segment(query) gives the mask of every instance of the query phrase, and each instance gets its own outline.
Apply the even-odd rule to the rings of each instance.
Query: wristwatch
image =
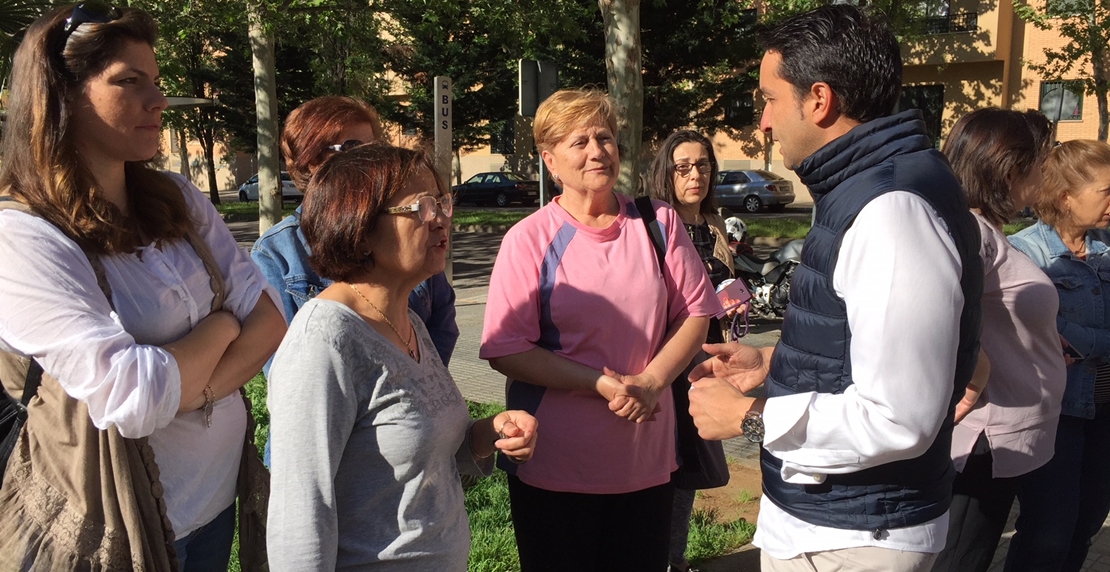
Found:
[[[764,423],[760,412],[756,411],[748,411],[743,420],[741,426],[742,431],[745,438],[754,443],[761,443],[764,439],[765,432]]]

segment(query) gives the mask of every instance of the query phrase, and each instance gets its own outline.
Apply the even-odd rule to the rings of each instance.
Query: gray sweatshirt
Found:
[[[421,362],[415,362],[366,323],[357,313],[341,303],[317,298],[307,302],[294,319],[271,365],[268,396],[272,433],[272,478],[267,540],[271,571],[342,570],[466,571],[470,537],[458,472],[488,475],[492,468],[492,457],[476,463],[471,454],[468,410],[458,389],[437,354],[423,323],[410,310],[410,319],[417,332]]]

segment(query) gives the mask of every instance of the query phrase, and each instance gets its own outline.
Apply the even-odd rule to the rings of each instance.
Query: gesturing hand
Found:
[[[493,426],[498,433],[498,439],[494,444],[500,453],[516,463],[522,463],[530,459],[534,453],[537,438],[538,420],[527,412],[518,410],[508,410],[495,416],[493,420]]]
[[[753,408],[762,410],[761,405],[755,399],[746,397],[736,388],[720,379],[712,378],[704,378],[692,383],[689,395],[689,410],[701,438],[708,440],[720,440],[735,437],[742,434],[741,425],[747,411]]]
[[[704,344],[702,349],[712,357],[694,367],[689,377],[692,382],[704,378],[713,378],[725,381],[740,391],[746,393],[762,384],[766,378],[769,367],[769,351],[733,342],[724,344]]]

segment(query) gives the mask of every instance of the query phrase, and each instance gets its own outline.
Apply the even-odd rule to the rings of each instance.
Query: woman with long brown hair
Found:
[[[0,172],[0,193],[10,207],[0,212],[0,349],[6,352],[0,374],[7,390],[18,395],[29,359],[46,373],[28,408],[27,423],[6,469],[0,500],[0,568],[27,570],[90,569],[98,570],[226,570],[235,528],[237,491],[246,492],[247,468],[256,461],[248,406],[239,391],[275,349],[285,329],[274,295],[206,198],[186,179],[152,170],[146,163],[158,153],[165,100],[158,86],[159,71],[154,55],[157,25],[144,11],[89,2],[58,8],[32,24],[16,54]],[[240,526],[243,568],[261,565],[251,529]],[[242,511],[257,510],[259,489],[240,497]]]

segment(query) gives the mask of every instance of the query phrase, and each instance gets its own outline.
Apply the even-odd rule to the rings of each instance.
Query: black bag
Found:
[[[0,484],[11,454],[15,447],[22,429],[27,419],[27,405],[37,392],[42,377],[43,371],[37,361],[31,360],[23,390],[22,399],[18,401],[9,395],[6,390],[0,390],[0,446]]]
[[[729,482],[730,475],[721,441],[706,441],[699,436],[689,411],[689,401],[688,394],[690,386],[688,375],[695,365],[707,358],[700,353],[671,384],[674,401],[676,421],[676,444],[680,467],[671,477],[676,488],[690,490],[714,488],[724,486]],[[662,231],[656,221],[649,197],[641,197],[636,200],[636,205],[656,253],[661,271],[666,271]]]

